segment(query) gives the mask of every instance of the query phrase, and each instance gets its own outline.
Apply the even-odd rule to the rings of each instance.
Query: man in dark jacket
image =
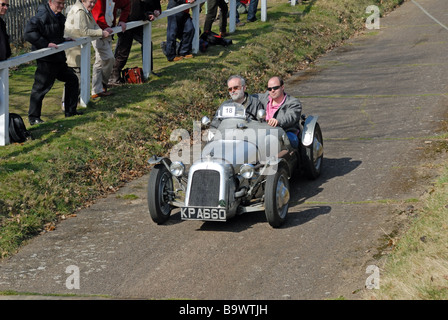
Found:
[[[7,11],[9,7],[9,0],[0,0],[0,61],[2,61],[8,59],[11,55],[11,50],[9,42],[9,36],[7,33],[6,29],[6,25],[2,18]]]
[[[78,99],[79,83],[77,76],[72,69],[67,66],[65,51],[61,51],[52,55],[37,59],[37,68],[35,74],[35,80],[31,92],[28,116],[31,125],[43,123],[41,118],[42,102],[45,96],[52,87],[56,79],[65,82],[65,116],[67,117],[82,114],[76,111]],[[25,40],[32,44],[32,49],[36,50],[44,48],[58,48],[58,44],[65,42],[64,33],[65,16],[62,13],[65,4],[65,0],[48,0],[48,3],[39,5],[36,15],[30,19],[25,30]]]
[[[256,120],[257,112],[260,109],[264,109],[263,104],[259,101],[257,97],[253,95],[249,95],[246,91],[246,82],[244,78],[238,75],[232,75],[227,81],[227,85],[229,93],[231,99],[227,100],[223,102],[218,110],[224,105],[228,104],[233,102],[241,104],[245,107],[246,113],[251,119]],[[216,118],[217,112],[211,124],[212,127],[217,128],[220,123],[220,119]]]
[[[110,86],[121,84],[121,72],[127,62],[132,46],[133,41],[134,39],[143,45],[143,26],[139,27],[130,29],[118,34],[118,39],[115,51],[115,61],[111,76],[109,80],[109,84]],[[160,0],[130,0],[131,6],[131,10],[127,22],[145,20],[152,21],[161,14],[162,10],[161,7]],[[153,68],[153,54],[151,49],[151,73]],[[152,42],[151,47],[152,49]]]
[[[194,36],[195,29],[188,9],[173,15],[167,17],[168,22],[165,52],[168,61],[178,61],[187,58],[192,58],[192,43]],[[167,10],[186,3],[192,3],[196,0],[169,0]],[[181,39],[179,49],[177,50],[176,38]]]

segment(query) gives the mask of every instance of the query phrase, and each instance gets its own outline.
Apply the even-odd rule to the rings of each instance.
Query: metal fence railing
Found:
[[[90,75],[91,51],[91,43],[94,39],[87,37],[83,37],[58,45],[58,49],[52,48],[47,48],[34,51],[18,56],[0,62],[0,146],[9,145],[9,68],[23,64],[77,46],[81,46],[81,68],[80,91],[80,105],[86,107],[90,99],[90,91],[91,79]],[[151,62],[150,60],[152,33],[151,29],[152,23],[148,21],[134,21],[127,23],[127,29],[143,26],[143,38],[149,41],[143,41],[142,49],[142,66],[144,77],[149,79],[151,67]],[[187,9],[191,9],[192,13],[193,24],[195,28],[195,35],[193,41],[193,53],[199,52],[199,20],[200,6],[207,0],[198,0],[191,4],[184,4],[174,8],[164,11],[156,20],[162,19]],[[28,14],[35,15],[36,10],[33,6],[49,0],[11,0],[12,6],[9,8],[20,10],[28,6]],[[236,0],[229,0],[229,33],[235,32],[236,20]],[[16,23],[19,29],[23,30],[28,20],[23,12],[22,18],[13,18],[8,22],[12,24]],[[266,21],[267,17],[267,0],[261,0],[261,21]],[[121,27],[114,27],[114,34],[121,32]],[[66,0],[66,6],[73,3],[77,0]],[[297,1],[301,2],[301,0],[290,0],[293,7]],[[12,10],[6,14],[13,17]],[[13,29],[9,27],[8,32]]]

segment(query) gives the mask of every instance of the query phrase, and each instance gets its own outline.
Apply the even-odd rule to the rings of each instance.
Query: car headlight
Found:
[[[172,175],[177,177],[182,176],[185,170],[185,167],[183,163],[179,161],[174,161],[170,166],[170,171]]]
[[[240,174],[243,178],[248,179],[252,178],[255,172],[255,169],[253,165],[251,164],[243,164],[240,168]]]
[[[212,130],[208,130],[207,135],[207,142],[208,142],[212,141],[215,135],[213,131]]]

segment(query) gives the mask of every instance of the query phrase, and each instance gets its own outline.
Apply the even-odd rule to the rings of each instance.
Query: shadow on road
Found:
[[[337,159],[328,158],[324,158],[324,160],[321,174],[319,178],[315,180],[310,180],[302,176],[294,177],[291,182],[291,193],[290,206],[295,206],[303,203],[308,199],[309,199],[323,191],[323,185],[327,182],[336,177],[340,177],[345,175],[356,169],[361,163],[361,161],[346,157]]]
[[[328,158],[324,158],[322,173],[318,179],[311,181],[302,176],[293,178],[291,182],[291,192],[290,207],[304,204],[309,199],[311,199],[323,191],[325,183],[334,178],[346,175],[357,168],[361,163],[361,161],[350,158],[342,158],[336,159]],[[331,206],[327,205],[309,205],[306,209],[293,212],[289,211],[290,216],[284,227],[285,228],[297,226],[312,220],[318,216],[330,213],[331,211]]]
[[[283,228],[288,228],[298,226],[306,223],[321,215],[327,214],[331,212],[331,206],[325,205],[318,205],[307,208],[307,209],[294,212],[289,212],[289,216]]]

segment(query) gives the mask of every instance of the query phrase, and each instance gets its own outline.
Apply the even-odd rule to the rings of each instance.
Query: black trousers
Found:
[[[55,80],[65,82],[65,97],[64,101],[65,109],[65,113],[74,113],[77,107],[79,90],[79,83],[78,78],[72,69],[67,66],[66,62],[52,62],[37,60],[37,68],[35,74],[35,80],[31,92],[28,116],[30,120],[40,118],[42,109],[42,103],[45,96],[47,94],[54,84]]]
[[[211,31],[212,25],[217,15],[218,6],[220,8],[219,21],[219,31],[223,33],[226,32],[227,22],[228,10],[228,6],[225,0],[207,0],[207,11],[205,19],[204,28],[204,32],[207,32]]]
[[[111,76],[109,82],[118,82],[121,76],[121,72],[125,66],[127,62],[132,46],[134,40],[138,41],[142,46],[143,42],[143,26],[139,26],[141,27],[134,28],[118,34],[118,39],[114,55],[115,57],[115,62]],[[153,69],[153,45],[151,41],[151,68],[151,72]]]

